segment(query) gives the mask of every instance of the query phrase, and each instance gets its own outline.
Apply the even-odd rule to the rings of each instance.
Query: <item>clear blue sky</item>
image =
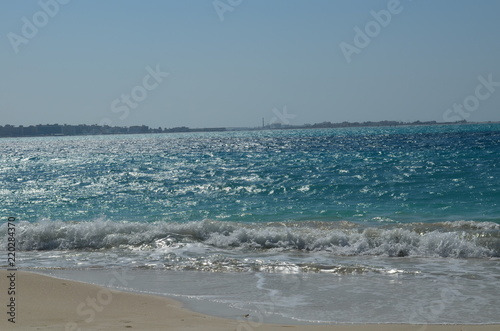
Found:
[[[175,127],[259,126],[261,119],[283,121],[276,113],[283,114],[284,106],[291,117],[283,117],[291,124],[323,122],[397,120],[403,121],[457,119],[465,117],[470,121],[500,121],[500,1],[429,0],[373,1],[301,0],[147,0],[74,0],[62,5],[56,0],[2,1],[0,5],[0,124],[25,125],[53,123],[84,124],[108,123],[119,126],[140,125]],[[371,36],[358,37],[355,26],[364,31],[368,26]],[[358,50],[346,56],[341,45],[348,45]],[[378,23],[370,11],[381,12]],[[462,113],[453,108],[453,104],[462,105]],[[149,72],[161,71],[156,80]],[[390,22],[381,10],[391,15]]]

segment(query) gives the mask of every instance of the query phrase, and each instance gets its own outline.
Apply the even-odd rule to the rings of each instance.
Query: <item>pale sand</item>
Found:
[[[282,330],[311,330],[366,331],[370,330],[381,331],[411,330],[420,331],[428,330],[445,331],[500,330],[500,325],[484,325],[480,326],[468,325],[398,325],[394,324],[358,325],[262,325],[254,320],[247,320],[242,316],[240,321],[209,316],[193,312],[183,308],[181,303],[167,298],[113,291],[89,284],[63,280],[21,271],[16,271],[16,324],[8,322],[7,305],[11,297],[7,294],[10,282],[7,271],[0,270],[0,330],[147,330],[198,330],[202,331],[249,330],[271,331]],[[94,309],[85,302],[88,298],[97,300]],[[80,306],[80,314],[76,311]]]

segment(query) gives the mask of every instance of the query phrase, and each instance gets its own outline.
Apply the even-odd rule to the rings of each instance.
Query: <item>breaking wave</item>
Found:
[[[97,250],[116,248],[151,250],[189,244],[200,244],[206,247],[228,250],[234,249],[255,251],[268,250],[280,251],[323,252],[341,256],[393,256],[473,258],[500,257],[500,224],[489,222],[457,221],[456,222],[399,224],[374,227],[348,222],[322,222],[316,221],[298,222],[248,223],[238,223],[208,220],[184,223],[157,222],[153,223],[121,222],[99,219],[86,222],[68,222],[48,220],[32,223],[23,221],[17,224],[17,249],[22,251]],[[0,227],[0,247],[7,247],[6,224]]]

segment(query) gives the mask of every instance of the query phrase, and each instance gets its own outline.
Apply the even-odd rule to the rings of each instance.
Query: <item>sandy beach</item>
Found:
[[[337,330],[341,331],[368,330],[410,330],[421,331],[426,330],[447,331],[498,330],[500,325],[401,325],[397,324],[353,325],[268,325],[259,323],[257,318],[241,316],[241,320],[232,320],[209,316],[187,310],[178,302],[168,298],[114,291],[101,287],[83,283],[58,279],[28,272],[16,271],[14,278],[12,273],[2,270],[0,274],[0,288],[2,292],[2,305],[4,312],[0,321],[0,330],[178,330],[261,330],[265,331],[282,330]],[[15,298],[15,308],[10,304],[11,298]]]

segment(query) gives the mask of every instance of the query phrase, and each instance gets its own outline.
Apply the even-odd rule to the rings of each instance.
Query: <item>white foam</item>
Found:
[[[382,227],[360,227],[347,222],[273,223],[237,223],[207,220],[196,222],[180,223],[158,222],[153,223],[121,222],[99,219],[89,222],[67,222],[46,220],[36,223],[23,222],[18,223],[17,231],[18,249],[26,251],[37,250],[91,250],[108,249],[155,250],[163,249],[165,254],[169,250],[176,250],[178,254],[182,248],[196,254],[203,254],[205,250],[215,249],[232,250],[236,249],[259,250],[314,252],[324,251],[339,256],[365,255],[384,256],[420,256],[424,257],[481,258],[500,256],[500,244],[499,225],[495,223],[447,222],[440,225],[433,224],[431,228],[423,231],[421,224],[410,226],[386,225]],[[0,244],[5,245],[6,235],[1,235]],[[5,233],[6,229],[5,225],[0,228],[0,233]]]

